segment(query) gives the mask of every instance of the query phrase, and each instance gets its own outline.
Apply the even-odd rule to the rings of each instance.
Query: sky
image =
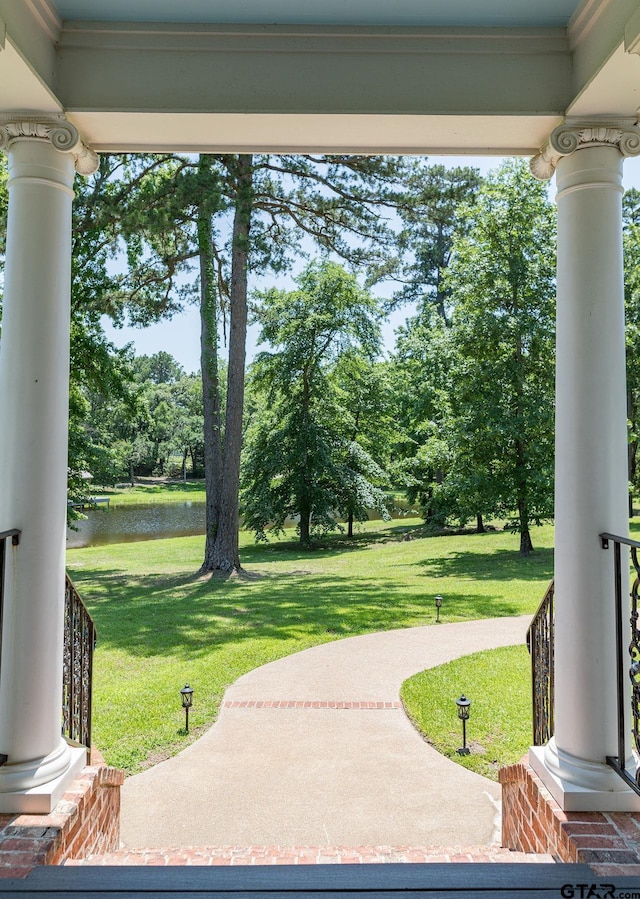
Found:
[[[183,313],[176,315],[170,320],[161,322],[143,329],[128,327],[117,329],[105,317],[103,324],[108,338],[119,347],[131,342],[137,355],[152,355],[160,351],[169,352],[183,367],[187,373],[198,372],[200,363],[200,323],[198,306],[187,306]],[[502,157],[486,157],[459,156],[439,157],[429,157],[433,163],[442,164],[448,167],[469,166],[478,168],[483,175],[496,168],[502,161]],[[402,307],[392,314],[383,328],[383,337],[385,352],[392,351],[395,339],[395,332],[412,313],[412,307]],[[640,157],[626,159],[624,163],[624,188],[640,188]],[[247,339],[247,361],[250,362],[256,352],[261,348],[257,346],[258,326],[250,326]],[[284,282],[281,275],[273,278],[273,283],[288,290],[293,284]],[[393,285],[389,284],[380,292],[383,297],[393,291]],[[263,286],[272,286],[267,278]],[[555,195],[555,186],[552,185],[551,195]]]

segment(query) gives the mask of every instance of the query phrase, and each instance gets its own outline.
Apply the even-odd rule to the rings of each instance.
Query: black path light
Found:
[[[442,606],[443,602],[443,597],[440,595],[435,595],[435,603],[437,614],[436,623],[440,623],[440,610]]]
[[[185,729],[186,733],[189,733],[189,710],[192,706],[193,696],[193,687],[192,689],[188,683],[180,690],[182,702],[182,706],[185,710]]]
[[[469,713],[471,702],[463,693],[456,701],[456,703],[458,710],[458,716],[462,722],[463,732],[463,746],[457,750],[457,753],[463,755],[470,754],[470,751],[466,744],[466,722],[469,718]]]

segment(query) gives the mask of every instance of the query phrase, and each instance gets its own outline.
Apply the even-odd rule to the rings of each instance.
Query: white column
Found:
[[[0,361],[0,529],[17,528],[21,530],[20,546],[8,548],[0,674],[0,750],[9,760],[0,769],[0,812],[49,812],[84,763],[84,751],[72,750],[61,737],[62,665],[65,558],[71,250],[71,220],[75,155],[79,155],[77,130],[63,120],[43,121],[0,122],[0,147],[7,151],[9,166],[9,201]]]
[[[551,137],[551,154],[548,149],[531,164],[535,175],[545,174],[545,163],[557,163],[558,247],[556,379],[555,544],[555,735],[546,747],[530,750],[531,764],[563,809],[608,811],[640,809],[639,798],[606,763],[606,755],[617,755],[617,721],[613,550],[603,551],[598,534],[605,532],[628,536],[627,432],[622,235],[622,153],[638,152],[640,131],[626,121],[618,126],[588,123],[561,126]]]

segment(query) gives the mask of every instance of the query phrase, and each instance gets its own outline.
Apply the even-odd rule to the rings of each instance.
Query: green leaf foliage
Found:
[[[444,426],[450,453],[450,467],[442,486],[443,497],[464,519],[476,514],[515,514],[514,525],[521,535],[521,553],[532,550],[529,526],[553,514],[553,433],[555,299],[555,210],[547,197],[545,185],[531,177],[523,161],[508,161],[486,180],[469,212],[467,226],[454,240],[452,260],[446,275],[454,306],[450,337],[449,410]]]
[[[244,522],[262,540],[268,531],[281,532],[287,518],[297,517],[301,542],[309,542],[312,533],[336,529],[338,513],[364,518],[368,508],[383,508],[384,495],[378,484],[386,479],[383,471],[370,452],[358,442],[359,421],[344,400],[344,379],[350,371],[372,365],[379,350],[379,312],[376,300],[359,286],[355,278],[334,262],[311,263],[297,279],[298,291],[288,292],[272,289],[260,294],[261,305],[256,315],[262,326],[261,341],[268,341],[274,349],[259,354],[252,370],[252,389],[262,400],[254,406],[254,417],[247,434],[247,446],[243,469]]]
[[[629,479],[631,490],[637,490],[639,483],[637,459],[640,436],[640,191],[633,189],[625,194],[623,200],[623,219],[624,223],[623,242],[625,270],[624,288],[625,292],[627,392],[627,407],[629,436],[628,451]]]

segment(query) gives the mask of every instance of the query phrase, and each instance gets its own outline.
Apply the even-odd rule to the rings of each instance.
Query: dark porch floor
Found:
[[[556,899],[560,895],[574,896],[603,895],[605,880],[618,891],[630,894],[636,889],[640,897],[640,881],[636,878],[598,878],[587,865],[507,864],[461,864],[315,865],[264,867],[115,867],[38,867],[21,880],[0,880],[0,898],[14,896],[18,899],[34,897],[70,897],[124,899],[139,897],[192,897],[266,899],[305,897],[348,897],[352,899],[423,896],[432,899],[463,897],[467,899],[521,897],[531,899]],[[598,892],[587,892],[593,884]],[[566,885],[573,887],[576,891],[572,894]]]

